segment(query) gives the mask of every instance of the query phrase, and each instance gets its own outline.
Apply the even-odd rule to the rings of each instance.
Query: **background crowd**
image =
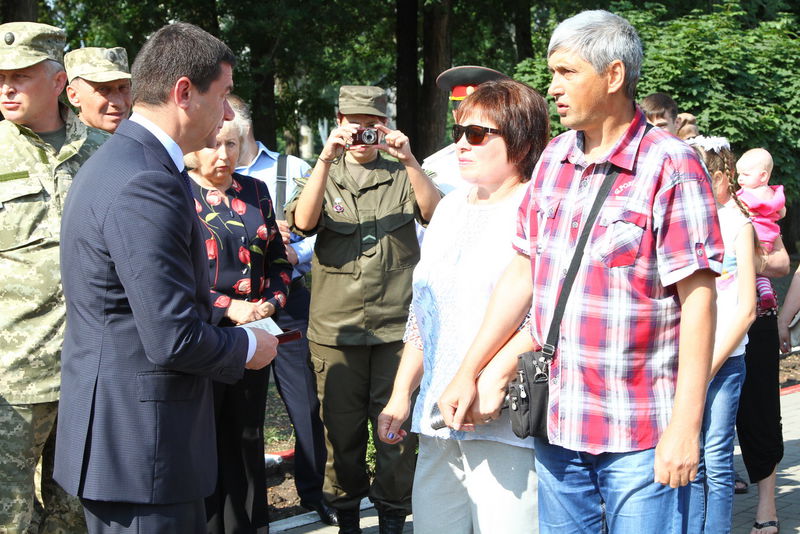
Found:
[[[256,142],[249,106],[232,94],[236,57],[226,44],[190,23],[169,24],[147,39],[130,71],[124,48],[83,48],[64,54],[65,32],[37,22],[0,24],[0,137],[9,149],[0,161],[2,353],[3,496],[0,517],[9,532],[263,532],[267,530],[262,431],[269,367],[297,434],[296,484],[302,503],[344,534],[358,534],[360,500],[368,496],[378,510],[381,534],[400,533],[410,512],[420,532],[572,531],[577,532],[728,532],[734,491],[733,436],[737,428],[748,475],[760,492],[753,533],[779,532],[774,496],[776,466],[783,454],[776,363],[787,323],[767,277],[788,273],[788,257],[776,222],[785,216],[783,189],[769,184],[773,156],[757,146],[736,158],[727,139],[706,134],[663,92],[634,101],[644,52],[631,23],[606,11],[587,11],[557,26],[548,44],[549,93],[565,132],[551,141],[547,101],[529,86],[485,67],[450,68],[436,80],[453,102],[453,144],[420,165],[405,132],[390,128],[387,92],[375,86],[343,85],[339,91],[336,122],[313,167]],[[519,353],[541,348],[585,213],[603,185],[611,187],[580,263],[551,372],[547,438],[513,436],[504,395]],[[301,330],[301,340],[285,343],[256,325],[269,317],[285,330]],[[370,480],[365,461],[370,424],[377,453],[375,477]],[[41,459],[41,502],[34,496],[35,469]],[[64,90],[77,115],[59,98]]]

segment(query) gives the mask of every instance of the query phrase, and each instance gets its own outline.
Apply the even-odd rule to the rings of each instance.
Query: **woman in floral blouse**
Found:
[[[288,261],[275,219],[272,203],[266,185],[252,178],[234,173],[241,143],[238,123],[227,121],[217,137],[216,148],[197,151],[186,156],[195,206],[204,234],[209,265],[213,322],[220,325],[239,325],[268,317],[285,304],[292,268]],[[232,386],[216,382],[214,392],[219,470],[216,492],[205,500],[209,533],[254,531],[268,524],[266,507],[263,432],[268,372],[266,368],[258,371],[246,370],[243,379]]]

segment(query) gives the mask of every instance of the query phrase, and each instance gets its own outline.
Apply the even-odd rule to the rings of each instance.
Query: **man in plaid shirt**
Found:
[[[608,11],[586,11],[561,23],[551,38],[548,54],[552,80],[548,93],[553,96],[563,125],[571,129],[553,140],[543,153],[520,209],[514,246],[518,254],[497,285],[483,325],[456,377],[438,402],[446,422],[455,429],[491,418],[500,404],[500,395],[488,399],[476,394],[475,378],[530,309],[532,334],[539,345],[545,341],[560,289],[585,219],[603,180],[612,171],[619,173],[592,229],[561,325],[558,349],[551,365],[548,440],[536,439],[539,484],[540,532],[600,533],[604,521],[610,533],[685,532],[679,489],[695,477],[699,458],[699,436],[713,344],[715,317],[715,277],[721,268],[723,246],[709,179],[691,148],[665,131],[646,128],[645,116],[633,101],[642,58],[641,42],[631,24]]]

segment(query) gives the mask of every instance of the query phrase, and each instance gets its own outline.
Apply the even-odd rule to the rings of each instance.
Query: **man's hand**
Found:
[[[476,385],[475,380],[470,377],[457,374],[456,375],[441,395],[438,401],[440,412],[446,425],[455,430],[464,430],[469,431],[474,430],[474,426],[469,418],[469,409],[476,396]]]
[[[290,243],[291,237],[291,232],[287,222],[284,220],[276,220],[277,225],[282,237],[283,242],[286,246]]]
[[[697,434],[674,428],[670,424],[663,433],[655,450],[654,475],[654,481],[674,488],[685,486],[696,478],[699,461],[699,438]]]
[[[410,408],[410,404],[408,399],[401,399],[393,395],[383,410],[378,417],[377,424],[377,430],[379,439],[385,443],[390,444],[396,444],[403,440],[406,436],[407,432],[400,428],[409,416]]]
[[[255,335],[257,343],[255,352],[252,358],[245,366],[248,369],[252,369],[256,370],[261,369],[270,363],[274,359],[277,354],[277,349],[278,341],[275,336],[260,328],[251,328],[250,331]]]
[[[285,245],[285,250],[287,259],[292,266],[296,266],[299,261],[298,255],[293,247],[289,245]]]

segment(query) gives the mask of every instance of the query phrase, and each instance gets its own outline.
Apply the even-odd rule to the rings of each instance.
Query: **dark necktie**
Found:
[[[188,192],[190,197],[193,197],[192,192],[190,180],[188,173],[185,168],[180,172],[181,176]]]

